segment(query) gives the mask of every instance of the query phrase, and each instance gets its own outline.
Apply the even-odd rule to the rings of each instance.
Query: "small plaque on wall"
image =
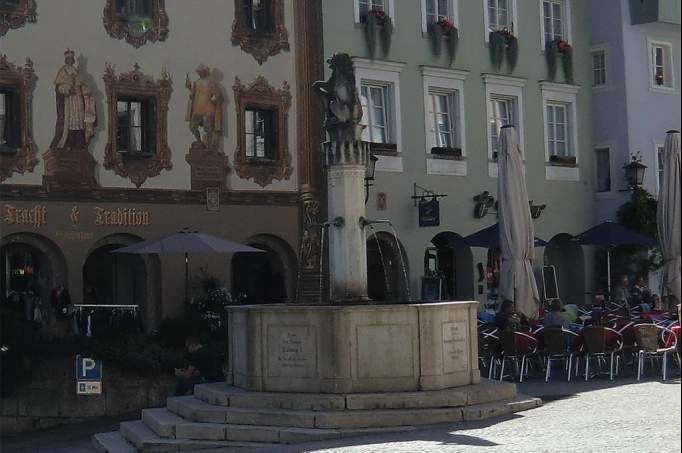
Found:
[[[207,187],[206,190],[206,205],[208,211],[220,211],[220,189],[217,187]]]
[[[387,193],[383,192],[379,192],[377,193],[376,204],[376,209],[379,211],[385,211],[387,208]]]
[[[429,200],[423,199],[419,201],[419,226],[423,227],[440,226],[440,221],[439,202],[436,198]]]

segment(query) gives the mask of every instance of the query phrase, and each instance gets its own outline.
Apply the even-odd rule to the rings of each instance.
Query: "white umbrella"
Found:
[[[500,152],[498,160],[498,210],[500,237],[500,246],[502,258],[499,293],[503,298],[515,301],[516,311],[532,319],[537,319],[540,298],[531,263],[534,256],[534,232],[517,132],[513,126],[504,126],[501,130],[499,145]]]
[[[657,220],[659,241],[664,261],[661,294],[674,297],[674,303],[679,304],[681,300],[681,267],[682,263],[681,254],[681,212],[680,205],[681,199],[680,192],[681,188],[680,167],[681,163],[680,148],[680,131],[668,131],[663,152],[663,175],[659,193],[658,202]]]

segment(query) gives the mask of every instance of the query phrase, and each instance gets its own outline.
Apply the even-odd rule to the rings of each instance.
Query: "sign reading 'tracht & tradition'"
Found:
[[[31,208],[18,208],[8,204],[4,204],[4,210],[3,223],[10,225],[31,225],[36,229],[47,224],[47,208],[41,205],[37,205]]]
[[[95,225],[100,226],[149,226],[149,212],[145,210],[140,210],[133,208],[126,208],[106,209],[98,207],[95,207]]]

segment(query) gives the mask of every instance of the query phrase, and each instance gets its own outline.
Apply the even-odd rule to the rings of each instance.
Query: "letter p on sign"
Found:
[[[102,377],[102,361],[88,357],[76,356],[76,377],[77,381],[101,381]]]
[[[81,365],[82,370],[82,374],[81,378],[87,378],[88,374],[89,371],[94,370],[96,366],[96,362],[92,359],[88,358],[82,358],[82,367]]]

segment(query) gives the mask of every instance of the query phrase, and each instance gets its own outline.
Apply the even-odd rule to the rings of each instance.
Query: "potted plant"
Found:
[[[574,156],[567,156],[554,155],[550,156],[550,162],[553,163],[563,165],[575,165],[576,163],[576,157]]]
[[[445,38],[447,42],[447,48],[450,64],[454,61],[459,38],[458,31],[453,22],[446,18],[443,18],[434,23],[429,26],[429,35],[431,39],[431,44],[434,55],[439,56],[441,52],[441,47],[443,39]]]
[[[498,71],[501,67],[505,56],[509,67],[509,72],[513,71],[516,65],[518,57],[518,39],[506,28],[499,30],[491,31],[489,34],[489,47],[491,62],[494,68]]]
[[[376,39],[378,33],[380,36],[382,49],[385,55],[389,52],[393,30],[393,26],[391,18],[387,15],[383,9],[373,7],[368,13],[366,17],[365,32],[366,43],[370,57],[374,57],[376,46]]]
[[[664,82],[664,78],[663,74],[659,71],[656,72],[655,79],[656,83],[658,86],[662,86]]]
[[[561,59],[564,76],[567,83],[573,83],[573,70],[572,47],[568,42],[560,39],[556,39],[546,43],[545,54],[548,71],[548,77],[550,80],[554,80],[556,76],[557,64],[557,58]]]

